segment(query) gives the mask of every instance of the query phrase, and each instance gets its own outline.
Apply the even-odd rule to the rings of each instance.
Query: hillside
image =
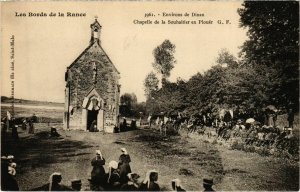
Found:
[[[28,100],[15,98],[14,101],[15,104],[33,105],[45,105],[58,106],[62,106],[65,104],[56,102],[40,101]],[[12,103],[12,99],[8,97],[4,96],[1,96],[1,103]]]

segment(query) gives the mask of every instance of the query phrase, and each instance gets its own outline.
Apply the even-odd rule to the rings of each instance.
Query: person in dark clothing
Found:
[[[22,122],[22,130],[26,130],[27,128],[27,122],[25,118]]]
[[[213,179],[203,179],[203,184],[204,192],[213,192],[216,190],[212,189],[213,183]]]
[[[171,184],[173,191],[187,191],[183,189],[181,185],[181,181],[179,179],[175,179],[171,181]]]
[[[139,186],[138,183],[138,179],[140,176],[138,174],[134,173],[130,173],[126,176],[128,176],[128,181],[127,183],[122,185],[120,189],[122,191],[138,191]]]
[[[130,127],[131,130],[137,129],[136,120],[134,119],[132,119]]]
[[[96,150],[96,157],[92,159],[91,164],[93,167],[91,174],[91,181],[90,179],[91,186],[91,190],[98,190],[104,187],[105,185],[105,170],[103,166],[105,165],[105,160],[102,156],[102,154],[100,150]]]
[[[127,122],[125,117],[124,116],[123,121],[120,126],[120,132],[128,131],[127,130]]]
[[[120,175],[118,169],[118,163],[115,161],[110,161],[109,166],[109,171],[107,175],[107,184],[105,190],[110,191],[117,191],[119,190],[121,186],[120,179]]]
[[[89,129],[90,132],[97,132],[97,123],[95,119],[91,124],[91,125]]]
[[[60,183],[62,179],[61,173],[56,172],[52,174],[51,175],[49,179],[49,183],[46,184],[40,187],[33,189],[30,190],[32,191],[72,191],[72,189],[68,187],[61,184]]]
[[[287,121],[288,119],[289,127],[292,128],[293,128],[294,116],[294,114],[293,109],[289,109],[288,114]]]
[[[17,182],[13,176],[9,174],[8,170],[9,164],[9,163],[6,156],[2,156],[1,159],[1,190],[6,191],[19,191],[18,183]]]
[[[28,133],[30,134],[34,134],[34,125],[33,120],[30,120],[29,123],[29,128]]]
[[[50,133],[51,137],[59,137],[60,135],[57,131],[55,126],[52,126],[51,129]]]
[[[154,170],[151,170],[147,172],[146,175],[145,179],[141,185],[140,184],[139,191],[160,191],[160,187],[159,186],[156,182],[158,179],[158,172]]]
[[[34,113],[33,116],[31,118],[32,122],[37,123],[38,123],[38,118]]]
[[[16,141],[18,141],[19,140],[18,131],[17,132],[18,125],[14,125],[14,127],[12,127],[12,138]]]
[[[230,127],[231,126],[231,122],[232,118],[229,111],[226,111],[224,117],[224,121],[226,124],[226,126]]]
[[[131,159],[125,148],[121,148],[121,150],[122,154],[120,155],[119,160],[118,166],[120,173],[120,182],[123,184],[127,182],[128,180],[127,174],[131,173],[131,168],[129,164],[131,161]]]
[[[81,190],[81,186],[82,186],[81,180],[77,179],[73,180],[72,179],[71,184],[72,190],[76,191],[80,191]]]

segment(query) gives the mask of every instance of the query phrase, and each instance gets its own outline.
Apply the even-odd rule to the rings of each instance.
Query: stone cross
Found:
[[[97,67],[95,62],[93,62],[93,80],[95,85],[97,81],[96,79],[97,71]]]

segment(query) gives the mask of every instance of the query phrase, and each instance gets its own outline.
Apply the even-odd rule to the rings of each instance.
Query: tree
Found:
[[[273,79],[278,83],[270,85],[273,89],[272,96],[270,96],[271,101],[278,105],[286,105],[293,102],[295,108],[299,108],[299,70],[298,66],[299,58],[299,2],[295,1],[275,1],[270,2],[266,1],[247,1],[243,3],[243,8],[239,9],[238,12],[240,16],[240,23],[241,27],[247,28],[249,40],[248,40],[243,44],[241,54],[245,65],[254,66],[258,71],[262,65],[263,65],[272,69],[274,73],[271,76],[279,79]]]
[[[174,68],[174,63],[175,65],[176,61],[174,57],[175,49],[175,45],[170,42],[169,40],[165,40],[162,44],[155,48],[153,52],[154,57],[154,61],[153,66],[156,71],[160,74],[162,75],[162,80],[167,79],[170,75],[171,70]]]
[[[216,63],[220,65],[224,65],[232,68],[236,68],[238,65],[237,58],[232,55],[227,49],[223,48],[224,49],[221,49],[216,60]]]
[[[125,93],[120,97],[120,101],[121,105],[125,105],[129,107],[130,107],[136,104],[137,102],[137,98],[135,94],[133,93],[129,94],[131,93]]]
[[[146,77],[144,81],[144,88],[145,94],[147,98],[147,99],[152,97],[154,93],[154,92],[158,90],[158,85],[159,81],[154,72],[150,72]]]
[[[132,116],[134,113],[134,109],[136,108],[137,104],[137,98],[135,94],[133,93],[129,94],[131,93],[124,93],[120,98],[120,111],[121,115],[126,116]]]
[[[248,33],[249,39],[244,44],[242,48],[242,53],[250,64],[253,60],[258,64],[274,65],[279,61],[284,62],[287,60],[298,61],[299,53],[298,42],[299,44],[299,2],[293,1],[278,1],[274,2],[262,1],[247,1],[242,5],[245,7],[238,10],[240,16],[240,25],[245,28],[248,28]]]

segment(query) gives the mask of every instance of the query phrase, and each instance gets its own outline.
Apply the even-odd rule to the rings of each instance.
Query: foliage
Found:
[[[238,63],[237,60],[227,49],[223,48],[223,50],[222,48],[218,55],[218,58],[216,59],[216,63],[220,65],[224,65],[224,67],[229,67],[234,68],[238,67]]]
[[[135,94],[133,93],[124,93],[120,98],[120,114],[127,117],[136,115],[140,109],[140,104],[137,103],[137,98]]]
[[[175,47],[176,46],[169,41],[170,40],[165,40],[162,44],[155,48],[153,52],[154,57],[154,61],[153,66],[156,71],[160,74],[162,75],[162,79],[165,79],[169,77],[170,76],[170,72],[174,67],[174,63],[175,65],[176,61],[174,57]]]
[[[154,72],[150,72],[146,77],[144,81],[144,88],[145,94],[148,99],[151,98],[152,98],[152,96],[155,92],[156,91],[158,90],[158,85],[159,81]]]
[[[274,87],[273,91],[274,97],[270,98],[272,102],[277,105],[284,104],[285,106],[292,103],[296,109],[298,108],[299,78],[299,70],[298,66],[299,58],[299,2],[293,1],[278,1],[274,2],[260,1],[246,1],[243,5],[244,7],[238,10],[240,16],[240,25],[243,27],[248,29],[249,40],[246,41],[242,47],[241,54],[243,56],[244,64],[247,65],[252,66],[258,69],[263,65],[275,69],[274,72],[273,77],[277,77],[275,84],[270,86]]]
[[[130,107],[136,104],[137,102],[137,98],[135,94],[133,93],[129,94],[131,93],[125,93],[120,97],[120,101],[121,105],[126,105]]]
[[[241,48],[240,56],[239,60],[232,55],[227,49],[221,49],[217,57],[215,65],[210,69],[202,74],[198,73],[193,76],[187,81],[180,80],[176,82],[169,82],[166,78],[170,76],[170,71],[174,66],[175,60],[173,56],[175,45],[173,45],[167,40],[161,45],[156,48],[153,53],[155,58],[154,68],[163,75],[162,82],[162,87],[158,89],[158,80],[153,72],[148,78],[153,82],[150,87],[148,84],[145,89],[147,97],[146,106],[149,113],[171,113],[184,112],[191,116],[203,112],[207,112],[217,115],[220,108],[230,108],[244,112],[254,109],[258,112],[267,105],[274,105],[278,108],[287,109],[285,108],[292,107],[298,111],[299,103],[299,70],[298,66],[299,58],[299,41],[298,37],[299,29],[299,2],[268,2],[246,1],[238,12],[241,16],[240,21],[240,26],[248,29],[248,39]]]

